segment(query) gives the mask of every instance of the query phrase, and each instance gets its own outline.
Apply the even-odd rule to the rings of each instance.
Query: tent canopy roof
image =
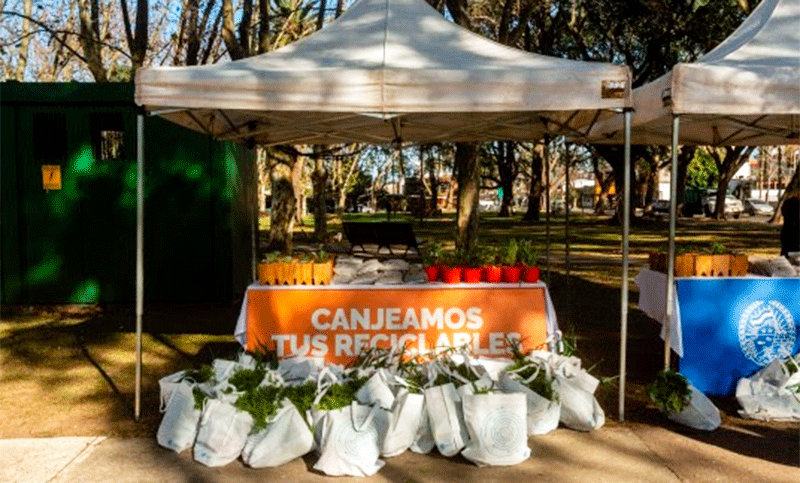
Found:
[[[275,51],[235,61],[211,65],[187,67],[151,67],[136,72],[136,103],[173,121],[222,139],[247,139],[266,144],[295,143],[320,144],[343,142],[432,141],[530,140],[539,138],[544,132],[568,131],[577,113],[630,106],[630,74],[627,67],[554,58],[525,52],[489,40],[451,23],[422,0],[359,0],[334,22],[310,36]]]
[[[696,62],[677,64],[669,74],[634,90],[633,142],[637,144],[671,144],[672,115],[680,115],[680,143],[700,145],[763,145],[800,143],[800,0],[763,0],[737,30],[723,42]],[[621,124],[614,118],[596,125],[589,135],[593,142],[620,142],[623,134]]]

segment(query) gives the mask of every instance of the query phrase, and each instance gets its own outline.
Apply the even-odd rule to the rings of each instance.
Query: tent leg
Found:
[[[550,240],[551,236],[550,223],[550,179],[549,147],[549,135],[546,135],[544,139],[543,150],[545,173],[545,188],[546,220],[546,280],[548,284],[552,284],[551,275],[551,257]]]
[[[628,287],[630,218],[630,183],[631,147],[631,109],[627,107],[624,111],[625,139],[624,160],[623,224],[622,245],[623,256],[622,265],[621,300],[620,360],[619,407],[619,421],[625,421],[625,395],[626,373],[627,345],[628,313]]]
[[[137,239],[136,266],[136,338],[135,361],[135,395],[134,418],[137,422],[140,418],[141,398],[142,364],[142,329],[144,286],[144,268],[143,264],[144,234],[144,115],[140,113],[137,117],[137,229],[136,233]]]
[[[671,363],[671,349],[672,327],[674,303],[674,274],[675,252],[676,223],[677,213],[677,183],[678,161],[679,121],[679,116],[673,116],[672,135],[672,155],[670,181],[670,216],[668,250],[667,276],[666,297],[664,337],[664,370],[669,370]]]
[[[254,172],[254,202],[250,206],[255,206],[254,211],[251,215],[251,282],[258,280],[258,249],[259,227],[260,219],[258,182],[259,178],[257,160]]]

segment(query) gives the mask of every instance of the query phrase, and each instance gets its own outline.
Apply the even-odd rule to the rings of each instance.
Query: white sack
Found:
[[[561,410],[561,404],[558,402],[550,401],[516,380],[514,376],[510,374],[504,374],[501,378],[500,385],[501,390],[506,393],[521,393],[525,395],[527,407],[526,414],[527,435],[539,435],[546,434],[557,428],[559,422]]]
[[[789,377],[783,369],[783,362],[777,358],[768,365],[749,377],[740,379],[736,389],[736,397],[742,408],[739,412],[741,416],[748,418],[769,421],[800,421],[800,378],[800,371],[795,372]]]
[[[325,365],[324,358],[314,357],[298,356],[281,359],[278,366],[278,372],[285,381],[304,381],[310,377],[316,378],[318,374]]]
[[[425,409],[424,404],[424,395],[411,393],[404,389],[401,389],[394,401],[394,405],[389,416],[389,423],[381,447],[381,456],[388,457],[397,455],[410,448],[417,438]],[[428,452],[433,446],[433,442],[431,437]],[[427,424],[427,419],[423,422]]]
[[[386,412],[377,406],[369,407],[354,402],[349,407],[325,412],[322,422],[322,430],[319,460],[314,464],[314,469],[331,476],[370,476],[376,473],[385,463],[379,459],[381,438],[386,426]]]
[[[444,456],[453,456],[459,453],[470,439],[466,429],[461,402],[453,383],[442,385],[424,389],[425,403],[432,435],[438,450]]]
[[[721,417],[719,411],[716,407],[705,395],[690,384],[690,401],[682,411],[668,414],[668,418],[674,421],[699,430],[714,431],[721,423]]]
[[[420,454],[426,454],[432,451],[435,446],[435,441],[431,429],[426,403],[423,396],[423,403],[420,420],[412,443],[409,448],[412,452]]]
[[[186,376],[186,371],[182,370],[167,376],[163,377],[159,380],[160,398],[160,411],[163,413],[173,391],[179,386],[181,382]]]
[[[195,441],[201,416],[201,411],[195,408],[195,402],[193,392],[193,384],[185,381],[178,384],[176,389],[172,390],[165,409],[165,413],[157,431],[157,441],[160,446],[180,452],[190,448]]]
[[[394,404],[395,396],[389,383],[389,379],[390,375],[382,368],[374,372],[361,388],[356,392],[355,397],[358,402],[364,405],[371,405],[375,403],[386,410],[390,410]]]
[[[528,458],[531,452],[527,444],[527,435],[525,427],[526,415],[526,400],[522,393],[514,394],[485,394],[465,396],[463,400],[464,417],[470,440],[461,455],[479,466],[512,465],[520,463]]]
[[[242,452],[242,457],[245,464],[254,468],[275,467],[289,462],[310,452],[314,443],[313,435],[305,420],[291,401],[284,399],[282,407],[269,423],[266,428],[248,437]]]
[[[194,447],[194,459],[207,466],[213,467],[226,465],[237,459],[241,453],[253,425],[253,420],[249,413],[237,410],[231,403],[218,399],[210,399],[206,401],[200,423],[200,427]]]
[[[605,415],[593,393],[586,390],[587,382],[585,377],[565,377],[557,373],[554,386],[561,402],[560,421],[569,428],[581,431],[588,431],[602,427],[605,422]]]

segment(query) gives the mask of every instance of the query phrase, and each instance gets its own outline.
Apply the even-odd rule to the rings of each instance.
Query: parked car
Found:
[[[731,215],[735,218],[739,218],[744,209],[741,201],[732,195],[726,195],[725,200],[724,215]],[[704,211],[707,217],[715,212],[716,200],[716,194],[708,194],[703,201]]]
[[[744,212],[752,216],[759,215],[772,216],[774,213],[774,207],[767,202],[762,200],[754,199],[751,198],[744,201]]]
[[[654,216],[668,216],[670,209],[670,200],[656,200],[651,203],[645,207],[644,212],[645,215]]]

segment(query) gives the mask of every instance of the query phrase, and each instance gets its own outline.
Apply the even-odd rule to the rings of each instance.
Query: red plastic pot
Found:
[[[439,267],[435,266],[428,266],[424,267],[425,274],[426,272],[428,282],[437,282],[439,279]]]
[[[540,273],[540,269],[536,266],[525,266],[523,270],[522,280],[527,283],[533,283],[539,280]]]
[[[464,267],[463,270],[463,281],[467,283],[481,283],[481,276],[482,270],[478,267]]]
[[[502,281],[502,275],[503,271],[501,266],[485,266],[484,269],[484,280],[489,283],[498,283]]]
[[[521,278],[522,270],[522,266],[503,266],[503,281],[507,283],[519,283]]]
[[[462,280],[462,267],[457,267],[449,266],[445,267],[442,273],[442,281],[449,284],[460,283]]]

